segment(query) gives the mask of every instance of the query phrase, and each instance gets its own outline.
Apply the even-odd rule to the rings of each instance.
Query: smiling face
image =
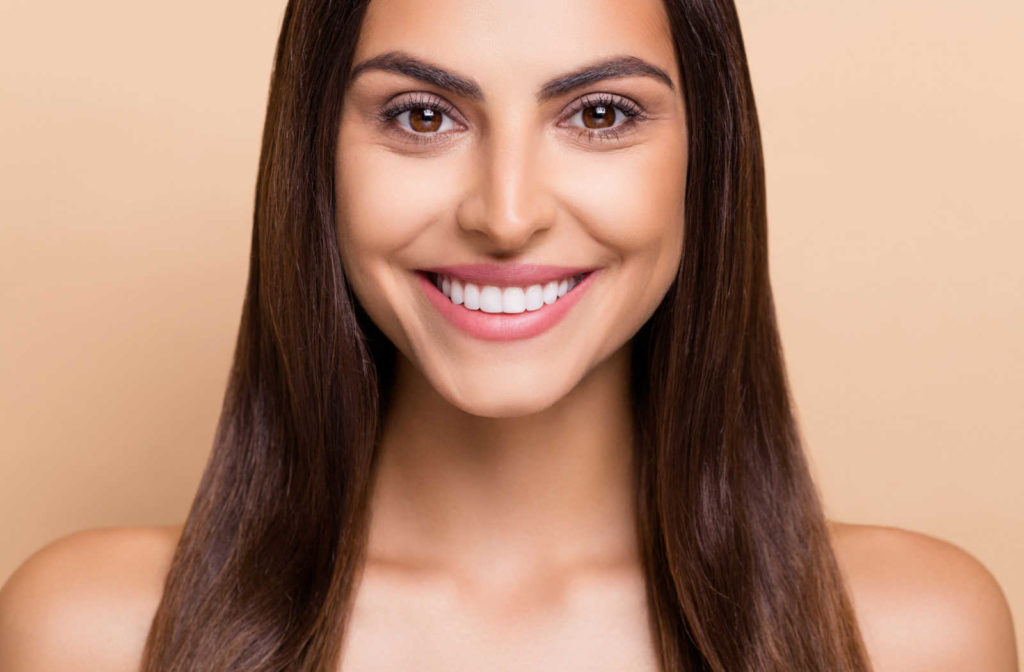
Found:
[[[682,249],[687,134],[684,105],[669,24],[660,0],[523,0],[513,3],[502,0],[371,0],[363,25],[341,116],[336,169],[337,234],[347,279],[368,316],[440,395],[462,410],[480,416],[505,417],[541,411],[567,395],[591,370],[626,345],[653,312],[674,280]]]

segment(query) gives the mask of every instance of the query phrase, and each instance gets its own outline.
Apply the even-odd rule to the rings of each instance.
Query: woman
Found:
[[[233,371],[212,456],[185,528],[76,534],[38,554],[11,580],[0,601],[0,669],[160,670],[390,670],[451,669],[692,670],[1014,670],[1015,652],[1008,610],[992,575],[964,551],[918,534],[825,522],[790,412],[767,271],[763,169],[756,116],[735,9],[729,2],[572,0],[518,3],[476,0],[340,2],[295,0],[288,7],[278,48],[259,173],[250,276]]]

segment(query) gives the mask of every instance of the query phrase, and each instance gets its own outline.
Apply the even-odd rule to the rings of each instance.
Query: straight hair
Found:
[[[285,12],[273,69],[257,179],[249,274],[235,353],[212,451],[182,532],[146,642],[142,670],[148,672],[336,670],[366,551],[369,497],[393,373],[394,348],[362,311],[345,280],[335,228],[334,166],[344,91],[368,0],[290,0]],[[818,493],[812,480],[793,417],[768,274],[765,184],[760,133],[739,22],[732,0],[664,0],[685,93],[688,133],[683,254],[675,280],[653,315],[633,338],[630,392],[635,418],[637,531],[646,585],[649,620],[661,672],[869,671],[870,664],[832,548]]]

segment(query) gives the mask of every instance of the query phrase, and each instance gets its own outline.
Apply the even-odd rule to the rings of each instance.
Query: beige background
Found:
[[[1024,220],[1019,203],[1024,147],[1024,3],[917,0],[739,0],[765,141],[769,190],[772,274],[792,382],[808,450],[831,518],[915,529],[953,541],[979,557],[998,577],[1012,603],[1020,640],[1024,643],[1024,403]],[[148,3],[131,0],[0,1],[0,582],[39,545],[73,530],[98,526],[163,524],[183,521],[211,442],[240,311],[247,263],[253,189],[268,77],[284,0]]]

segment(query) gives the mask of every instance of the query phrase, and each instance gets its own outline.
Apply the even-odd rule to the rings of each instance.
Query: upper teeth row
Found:
[[[519,313],[538,310],[547,304],[551,304],[579,283],[584,274],[579,274],[561,280],[521,287],[512,286],[504,288],[490,285],[479,285],[462,281],[453,277],[440,275],[436,277],[435,284],[454,304],[463,306],[468,309],[491,313]]]

